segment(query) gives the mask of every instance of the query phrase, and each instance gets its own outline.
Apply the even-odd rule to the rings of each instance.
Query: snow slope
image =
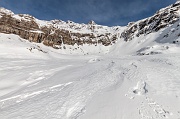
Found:
[[[180,48],[180,35],[179,20],[177,22],[164,28],[159,31],[137,37],[127,42],[120,38],[116,44],[107,47],[103,46],[66,46],[66,49],[61,49],[57,50],[37,43],[32,43],[13,34],[0,34],[0,119],[180,119]]]
[[[77,54],[69,55],[65,55],[61,52],[49,47],[44,46],[41,44],[31,43],[22,39],[15,35],[0,34],[0,71],[0,118],[3,119],[115,119],[119,118],[126,119],[163,119],[167,118],[172,119],[176,119],[180,118],[180,74],[179,76],[180,66],[179,57],[180,59],[179,45],[173,43],[165,38],[164,42],[159,43],[158,37],[162,36],[166,31],[171,30],[171,26],[158,33],[152,34],[141,39],[132,40],[128,43],[119,38],[119,43],[109,48],[109,54],[105,55],[93,52],[94,55],[81,55]],[[146,55],[135,55],[141,52],[149,52],[146,47],[154,46],[161,47],[163,44],[169,47],[168,52],[158,49],[162,54]],[[172,35],[169,39],[179,40],[179,37],[173,38],[177,35]],[[127,49],[133,47],[135,47],[128,51]],[[156,47],[153,51],[157,51]]]

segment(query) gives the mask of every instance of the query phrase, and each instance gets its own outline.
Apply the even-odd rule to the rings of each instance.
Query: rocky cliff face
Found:
[[[138,37],[142,35],[145,35],[158,31],[163,28],[178,21],[180,14],[180,2],[176,2],[176,3],[163,9],[159,10],[156,14],[151,17],[133,23],[129,23],[127,27],[122,27],[118,26],[114,27],[110,27],[98,25],[93,21],[91,21],[87,24],[81,24],[75,23],[71,21],[63,22],[65,21],[57,20],[47,21],[39,20],[29,15],[23,14],[15,14],[12,12],[3,8],[0,8],[0,32],[2,33],[13,34],[19,35],[19,36],[32,42],[42,43],[48,46],[51,46],[58,49],[62,44],[69,45],[82,45],[86,44],[95,45],[101,44],[105,46],[107,46],[111,45],[115,43],[119,37],[123,38],[125,41],[129,41],[133,39],[134,37]]]
[[[10,11],[3,8],[0,8],[0,31],[1,33],[14,34],[18,35],[23,38],[33,42],[41,43],[42,42],[46,45],[51,46],[55,48],[57,48],[63,44],[72,45],[76,45],[74,44],[80,45],[87,44],[91,44],[95,45],[100,44],[107,46],[112,44],[116,42],[117,38],[117,32],[122,28],[120,27],[109,27],[98,25],[93,21],[91,21],[87,24],[78,24],[71,21],[64,22],[64,21],[57,20],[49,21],[45,21],[39,20],[29,15],[21,14],[16,15]]]
[[[162,9],[158,11],[157,12],[156,14],[151,17],[139,21],[134,23],[129,23],[127,28],[123,33],[122,31],[121,37],[126,41],[132,40],[134,37],[138,37],[142,35],[145,35],[150,33],[159,31],[160,29],[164,28],[169,25],[175,23],[177,21],[178,21],[180,14],[180,2],[176,2],[176,3],[172,5]]]

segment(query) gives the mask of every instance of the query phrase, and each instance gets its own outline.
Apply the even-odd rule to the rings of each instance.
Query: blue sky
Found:
[[[127,25],[128,22],[140,20],[140,19],[148,17],[154,14],[156,11],[173,3],[177,0],[0,0],[0,6],[11,10],[15,13],[24,13],[29,14],[39,19],[45,20],[49,20],[58,19],[66,21],[69,20],[79,23],[87,23],[91,20],[93,20],[98,24],[110,26],[119,25],[124,26],[122,25]]]

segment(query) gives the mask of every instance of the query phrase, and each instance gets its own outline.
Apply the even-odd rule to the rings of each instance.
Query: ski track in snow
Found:
[[[137,112],[140,116],[136,119],[163,119],[167,118],[172,119],[176,117],[180,118],[178,114],[178,110],[172,110],[166,105],[159,104],[156,100],[154,95],[176,95],[179,101],[180,93],[179,88],[180,84],[178,77],[180,77],[178,73],[180,69],[176,64],[180,62],[170,63],[166,63],[171,61],[167,58],[160,60],[153,58],[148,60],[145,58],[134,60],[129,59],[128,62],[128,65],[123,63],[127,61],[127,59],[120,58],[122,59],[116,59],[88,62],[84,64],[87,67],[91,65],[96,66],[95,70],[85,71],[85,75],[79,74],[74,75],[75,80],[70,81],[72,82],[61,83],[54,85],[41,86],[45,82],[49,80],[54,76],[59,74],[68,68],[74,67],[75,64],[78,66],[74,68],[83,73],[83,70],[88,68],[83,68],[81,67],[85,67],[78,62],[72,65],[64,65],[60,64],[60,68],[58,65],[54,65],[47,70],[28,70],[34,72],[26,74],[30,76],[21,84],[22,88],[19,93],[14,91],[14,94],[7,95],[7,98],[0,99],[0,118],[7,119],[50,119],[76,119],[82,115],[86,114],[86,103],[91,100],[92,96],[96,95],[96,93],[114,85],[121,84],[117,86],[123,85],[123,80],[129,80],[131,83],[129,87],[128,92],[124,92],[125,96],[130,100],[134,100],[134,103],[139,103],[135,101],[138,97],[142,101],[137,108]],[[12,68],[8,67],[1,71],[11,70],[15,72],[22,69],[16,66]],[[40,63],[38,64],[46,69],[46,66]],[[177,72],[177,74],[172,76],[173,72]],[[172,68],[164,68],[161,66],[168,67]],[[157,80],[158,76],[162,78]],[[152,74],[157,73],[156,76]],[[27,68],[33,68],[32,66]],[[1,66],[5,64],[1,64]]]
[[[131,79],[136,80],[132,82],[137,82],[136,86],[130,88],[128,92],[129,93],[124,95],[130,99],[133,100],[139,96],[143,97],[144,98],[138,108],[139,114],[141,119],[167,119],[165,118],[176,119],[174,118],[180,119],[179,111],[178,111],[180,108],[178,107],[176,111],[172,113],[172,110],[168,110],[167,107],[169,106],[165,105],[161,105],[153,99],[152,100],[151,94],[150,95],[148,89],[152,84],[154,88],[153,91],[151,88],[151,92],[156,93],[155,95],[163,95],[161,96],[168,95],[175,96],[173,97],[179,98],[180,92],[178,89],[180,89],[180,82],[179,78],[180,76],[178,72],[180,71],[180,68],[178,64],[179,62],[175,62],[178,60],[174,60],[171,64],[170,62],[173,60],[165,59],[158,59],[156,58],[154,59],[146,60],[148,59],[139,60],[139,64],[137,64],[133,62],[131,65],[135,67],[128,71],[129,75],[128,73],[127,77],[130,81]],[[145,61],[146,65],[141,64]],[[180,104],[179,102],[180,100],[178,99],[178,105]],[[148,83],[149,85],[147,89],[147,87]],[[166,65],[166,68],[163,67]]]

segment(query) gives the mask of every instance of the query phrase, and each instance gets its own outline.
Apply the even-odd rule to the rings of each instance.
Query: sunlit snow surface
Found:
[[[134,40],[127,43],[120,39],[117,44],[110,47],[96,46],[98,47],[90,46],[85,46],[78,50],[72,52],[68,45],[66,50],[56,50],[52,48],[44,46],[41,44],[31,43],[22,39],[15,35],[10,35],[0,34],[0,119],[168,119],[180,119],[180,53],[179,44],[172,44],[170,41],[174,39],[179,40],[175,33],[168,39],[163,40],[167,42],[161,42],[158,38],[167,32],[172,29],[170,27],[169,29],[140,38]],[[93,48],[102,49],[98,52]],[[157,52],[154,54],[149,52]]]

